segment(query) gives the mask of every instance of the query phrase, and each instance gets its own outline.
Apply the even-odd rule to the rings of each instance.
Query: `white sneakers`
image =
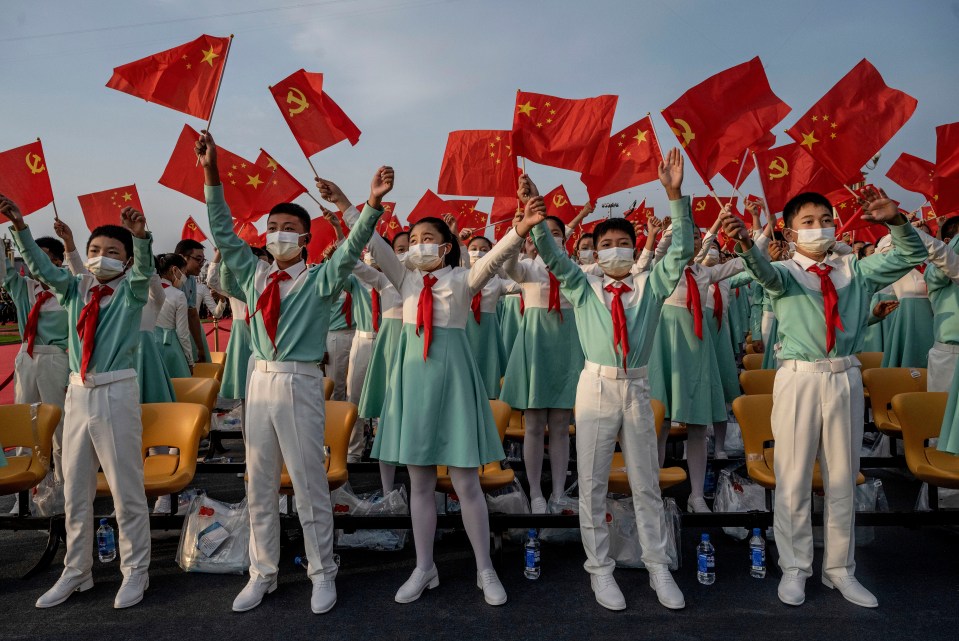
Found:
[[[805,598],[805,594],[804,589],[806,578],[791,572],[789,573],[784,573],[780,581],[777,592],[780,601],[787,605],[796,606],[803,605]]]
[[[505,604],[507,600],[507,596],[505,590],[494,569],[488,569],[477,573],[477,587],[483,591],[485,600],[489,605],[497,606]]]
[[[548,504],[547,500],[543,497],[534,498],[531,502],[531,514],[546,514],[548,511]]]
[[[86,591],[92,588],[94,584],[91,573],[83,576],[75,578],[68,578],[62,577],[56,582],[54,586],[41,596],[35,604],[37,608],[48,608],[56,606],[66,601],[75,592],[81,592]]]
[[[115,599],[114,604],[114,609],[121,609],[130,607],[139,603],[143,600],[144,592],[149,586],[149,576],[145,572],[124,577]]]
[[[859,583],[857,579],[853,576],[849,576],[832,578],[823,575],[822,582],[825,586],[831,589],[838,589],[846,600],[856,605],[867,608],[874,608],[878,607],[878,601],[874,595]]]
[[[234,612],[245,612],[253,609],[260,605],[264,596],[275,591],[277,587],[277,582],[276,578],[269,580],[260,580],[251,578],[243,589],[234,600],[232,608]]]
[[[434,589],[439,586],[438,572],[434,563],[426,573],[418,568],[414,569],[409,579],[400,587],[395,596],[396,603],[411,603],[419,599],[422,594],[427,588]]]
[[[622,593],[617,583],[611,574],[605,574],[603,575],[590,575],[590,583],[596,599],[599,604],[605,608],[615,611],[624,610],[626,606],[625,598]]]
[[[153,513],[158,514],[169,514],[171,511],[171,495],[163,495],[158,497],[153,508]]]
[[[687,511],[690,513],[710,513],[711,511],[702,496],[695,497],[690,495],[687,502]]]
[[[314,614],[323,614],[330,611],[335,606],[337,599],[337,595],[334,580],[316,580],[313,585],[311,601],[311,609]]]
[[[649,573],[649,585],[656,592],[659,602],[665,607],[671,609],[683,609],[685,606],[684,596],[675,581],[668,567],[664,565],[653,565],[647,568]]]

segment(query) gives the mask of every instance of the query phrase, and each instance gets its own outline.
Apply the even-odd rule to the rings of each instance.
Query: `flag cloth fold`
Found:
[[[135,184],[88,194],[77,197],[87,226],[91,232],[102,225],[121,225],[121,218],[120,213],[123,208],[129,206],[142,212],[143,210]]]
[[[922,194],[929,201],[934,201],[934,180],[937,166],[933,163],[907,153],[902,153],[887,171],[886,176],[892,181],[904,189]]]
[[[476,196],[508,196],[516,193],[517,187],[516,158],[511,153],[509,130],[468,130],[450,132],[440,172],[437,192],[442,194]]]
[[[594,202],[604,196],[635,187],[658,179],[658,166],[662,160],[650,115],[646,116],[615,134],[609,139],[602,173],[598,175],[582,174],[581,179],[587,189],[590,201]]]
[[[270,91],[278,106],[294,137],[305,155],[309,157],[344,140],[349,140],[354,147],[358,142],[361,132],[345,113],[323,90],[323,74],[310,72],[300,69],[271,87]]]
[[[199,242],[203,242],[207,240],[205,233],[199,227],[191,215],[185,223],[181,235],[181,240],[191,239]]]
[[[797,143],[791,143],[756,153],[756,161],[768,208],[767,214],[774,214],[782,211],[789,199],[801,193],[810,191],[820,193],[834,202],[835,194],[841,195],[847,193],[842,182],[820,164]],[[851,182],[858,182],[863,179],[860,172]]]
[[[26,145],[0,152],[0,193],[14,201],[24,217],[50,204],[53,200],[52,188],[46,161],[40,140],[38,140]]]

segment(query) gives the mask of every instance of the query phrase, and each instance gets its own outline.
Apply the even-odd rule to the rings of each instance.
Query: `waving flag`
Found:
[[[53,201],[52,187],[41,142],[38,140],[29,144],[0,153],[0,192],[15,202],[24,216],[41,209]]]
[[[345,113],[325,92],[323,86],[323,74],[310,72],[300,69],[270,88],[277,105],[304,154],[309,157],[344,140],[349,140],[354,147],[358,142],[361,132]]]
[[[644,184],[658,179],[658,166],[662,160],[651,119],[648,115],[620,131],[609,139],[602,173],[598,175],[582,175],[582,182],[586,185],[590,201],[594,202],[604,196]]]

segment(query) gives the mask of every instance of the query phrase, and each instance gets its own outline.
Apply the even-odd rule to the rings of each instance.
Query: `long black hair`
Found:
[[[452,267],[456,267],[460,265],[461,259],[461,251],[459,241],[453,234],[446,222],[439,218],[433,217],[424,217],[412,225],[410,229],[411,234],[415,227],[422,224],[430,224],[438,231],[444,243],[449,243],[451,247],[450,251],[445,255],[444,260],[446,265]]]

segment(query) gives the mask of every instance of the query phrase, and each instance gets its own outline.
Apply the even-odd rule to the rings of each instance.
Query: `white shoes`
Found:
[[[785,573],[781,579],[778,588],[778,596],[781,602],[787,605],[798,606],[803,604],[805,600],[805,594],[804,589],[806,578],[793,573]]]
[[[611,573],[602,575],[590,575],[590,583],[596,599],[599,604],[607,609],[615,611],[624,610],[626,606],[625,598]]]
[[[75,578],[68,578],[62,577],[56,582],[54,586],[41,596],[35,604],[37,608],[48,608],[56,606],[66,601],[75,592],[81,592],[86,591],[92,588],[94,584],[91,573],[83,576]]]
[[[169,514],[171,511],[171,499],[170,495],[164,495],[157,498],[153,508],[153,513],[158,514]]]
[[[135,605],[139,603],[143,600],[144,592],[149,586],[149,576],[145,572],[124,577],[114,601],[114,609],[120,609],[127,608]]]
[[[711,511],[702,496],[696,497],[690,495],[687,502],[687,511],[690,513],[710,513]]]
[[[477,587],[483,590],[485,601],[490,605],[497,606],[505,604],[507,600],[507,596],[505,590],[494,569],[488,569],[477,573]]]
[[[438,572],[434,563],[427,572],[423,572],[418,568],[414,568],[413,572],[408,580],[400,587],[395,596],[396,603],[411,603],[419,599],[424,591],[428,588],[433,590],[439,586]]]
[[[260,580],[251,578],[243,589],[234,600],[232,608],[234,612],[245,612],[253,609],[260,605],[264,596],[275,591],[277,587],[277,582],[276,578],[269,580]]]
[[[546,499],[542,497],[538,497],[531,501],[531,514],[546,514],[548,511],[548,504]]]
[[[832,578],[823,575],[822,582],[825,586],[831,589],[838,589],[846,600],[856,605],[867,608],[874,608],[878,607],[878,601],[874,595],[859,583],[857,579],[853,576],[849,576]]]
[[[671,609],[683,609],[685,605],[684,597],[667,566],[659,565],[648,567],[650,587],[655,590],[659,602],[665,607]]]
[[[728,455],[725,451],[721,450],[715,452],[714,459],[719,460],[728,460]]]
[[[337,596],[335,584],[334,580],[319,580],[314,582],[313,587],[311,601],[311,609],[314,614],[323,614],[330,611],[335,605],[337,600]]]

